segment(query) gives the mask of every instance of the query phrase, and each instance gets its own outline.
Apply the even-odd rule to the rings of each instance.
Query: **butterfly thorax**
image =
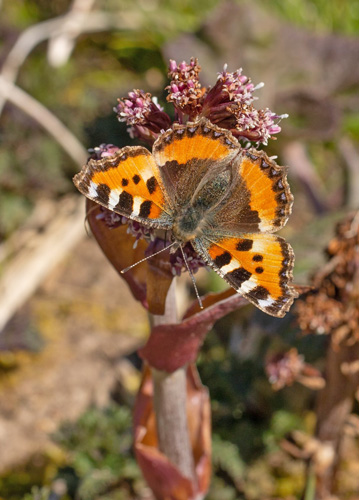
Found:
[[[203,210],[198,209],[198,207],[188,206],[178,211],[177,215],[175,216],[173,225],[172,229],[172,233],[175,239],[180,242],[185,243],[201,235],[203,230],[206,225],[207,219]]]
[[[173,235],[175,239],[184,243],[201,236],[206,228],[210,225],[213,208],[217,206],[224,198],[229,188],[231,177],[231,173],[228,168],[218,172],[213,171],[208,173],[206,177],[199,182],[198,186],[189,202],[182,205],[178,210],[174,218],[173,229]]]

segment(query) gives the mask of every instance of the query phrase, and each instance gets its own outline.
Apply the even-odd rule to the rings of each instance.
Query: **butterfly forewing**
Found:
[[[279,166],[263,152],[251,149],[242,151],[234,160],[234,167],[238,175],[231,189],[227,202],[215,213],[214,222],[218,234],[227,235],[239,235],[244,232],[255,232],[272,233],[284,226],[291,212],[293,200],[286,177],[286,169]]]
[[[194,243],[197,251],[212,268],[243,296],[267,313],[281,318],[289,308],[297,294],[291,284],[294,255],[291,246],[278,236],[267,234],[243,234],[241,238],[228,237],[212,241],[206,238],[197,239]]]
[[[166,201],[158,172],[158,168],[151,154],[145,147],[125,147],[112,156],[106,157],[100,160],[91,159],[75,177],[74,182],[77,188],[86,196],[115,212],[146,224],[158,227],[170,227],[171,223],[170,210]]]
[[[184,125],[176,125],[161,135],[154,144],[153,153],[155,160],[159,167],[161,177],[166,190],[169,194],[170,202],[175,208],[191,203],[199,183],[204,180],[207,176],[211,176],[212,169],[220,171],[224,166],[229,164],[239,151],[239,145],[235,138],[228,132],[212,124],[206,120]]]
[[[275,232],[286,224],[292,208],[293,198],[287,180],[287,169],[278,165],[272,160],[262,151],[257,151],[252,149],[243,153],[239,167],[239,173],[251,195],[250,203],[251,209],[257,211],[260,219],[259,228],[261,232]]]

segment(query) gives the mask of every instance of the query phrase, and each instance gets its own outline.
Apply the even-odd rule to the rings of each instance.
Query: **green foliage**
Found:
[[[359,141],[359,115],[357,114],[353,114],[351,115],[346,115],[344,119],[343,128],[345,132],[349,133],[353,140],[358,141]]]
[[[300,24],[310,30],[336,32],[351,35],[357,35],[359,28],[359,2],[356,0],[332,0],[328,2],[327,0],[288,0],[284,2],[280,0],[275,0],[270,3],[270,9],[275,8],[280,14],[284,18],[296,24]],[[268,2],[262,0],[263,7],[268,7]]]
[[[276,393],[270,387],[264,371],[265,360],[269,350],[276,345],[283,346],[286,341],[290,345],[296,345],[300,352],[312,354],[308,358],[312,361],[323,353],[323,348],[316,337],[310,343],[306,337],[295,340],[295,331],[290,327],[291,319],[283,326],[283,321],[266,318],[264,324],[258,327],[264,315],[258,312],[256,321],[243,327],[244,318],[227,317],[217,323],[206,339],[200,355],[198,366],[202,382],[210,387],[213,427],[213,467],[214,473],[208,500],[233,499],[259,500],[265,497],[277,496],[281,498],[300,495],[304,484],[305,471],[303,463],[291,459],[281,449],[280,444],[294,429],[312,433],[311,418],[304,418],[311,392],[297,384]],[[242,343],[249,337],[253,339],[258,335],[257,341],[245,352],[242,345],[238,344],[238,351],[234,349],[233,328],[246,330]],[[273,335],[272,330],[278,333]]]
[[[49,500],[50,490],[48,487],[43,487],[41,488],[37,487],[33,487],[31,491],[31,493],[27,494],[23,497],[23,500]]]
[[[82,500],[91,500],[95,498],[104,498],[101,494],[107,494],[106,498],[116,498],[110,495],[120,492],[124,495],[129,486],[134,493],[142,484],[141,476],[131,450],[132,442],[131,427],[132,423],[131,414],[127,408],[113,404],[103,410],[95,408],[89,409],[76,423],[67,423],[53,436],[56,443],[69,453],[69,459],[67,467],[59,471],[58,477],[63,478],[68,484],[70,490],[75,489],[77,497]]]
[[[216,494],[216,490],[224,491],[225,496],[220,498],[236,498],[233,495],[242,489],[245,472],[245,465],[239,453],[237,446],[228,441],[222,440],[216,433],[213,437],[212,446],[212,461],[215,474],[212,481],[211,492],[209,498],[219,498]],[[225,478],[227,484],[224,484],[223,478]]]

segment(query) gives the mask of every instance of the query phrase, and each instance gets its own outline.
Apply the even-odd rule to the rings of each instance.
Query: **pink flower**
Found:
[[[120,122],[124,122],[131,126],[128,131],[132,138],[137,137],[152,143],[161,131],[166,130],[170,127],[171,123],[170,118],[157,103],[157,99],[149,94],[137,89],[128,93],[128,98],[118,99],[118,104],[114,109]]]

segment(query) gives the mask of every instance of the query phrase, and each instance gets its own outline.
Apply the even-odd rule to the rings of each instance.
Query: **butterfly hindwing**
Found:
[[[282,318],[288,310],[297,295],[291,284],[294,256],[292,248],[285,240],[277,236],[269,234],[244,234],[239,238],[228,237],[212,241],[206,238],[198,238],[194,243],[196,250],[212,268],[243,296],[267,313]]]
[[[154,227],[170,228],[170,212],[165,197],[157,167],[152,155],[145,147],[124,147],[113,155],[98,160],[90,159],[80,172],[74,178],[74,183],[81,193],[94,201],[115,212]]]

